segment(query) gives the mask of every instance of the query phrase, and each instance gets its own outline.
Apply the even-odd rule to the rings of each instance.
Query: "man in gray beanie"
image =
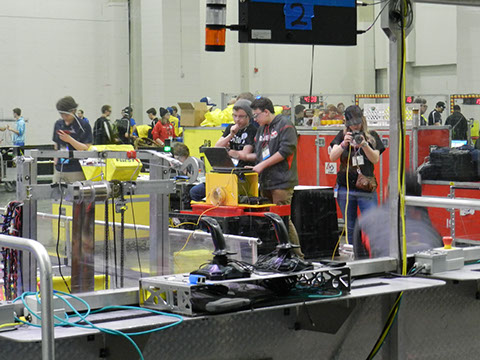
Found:
[[[215,146],[220,147],[225,147],[229,148],[229,155],[234,159],[234,163],[239,167],[243,167],[246,165],[255,165],[244,161],[238,161],[239,155],[239,151],[248,154],[252,153],[254,148],[254,139],[256,132],[256,128],[250,123],[253,118],[253,112],[250,106],[251,101],[244,99],[240,99],[234,104],[233,111],[233,118],[236,124],[232,124],[227,127],[222,136],[217,142]]]
[[[254,147],[254,138],[257,130],[250,120],[253,119],[253,113],[250,106],[251,102],[245,99],[240,99],[233,105],[233,118],[235,122],[234,124],[230,124],[225,130],[222,136],[215,145],[217,147],[225,147],[229,149],[229,154],[237,167],[243,167],[247,165],[255,166],[255,161],[251,162],[240,160],[238,159],[244,154],[248,154],[253,153]],[[200,184],[193,187],[190,191],[191,198],[195,201],[201,201],[205,196],[205,184]]]

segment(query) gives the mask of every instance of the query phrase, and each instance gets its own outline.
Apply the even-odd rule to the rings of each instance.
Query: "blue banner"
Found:
[[[285,16],[285,28],[291,30],[312,30],[312,19],[314,16],[314,5],[310,4],[306,4],[302,3],[297,0],[285,0],[284,12]]]
[[[299,0],[295,1],[287,0],[251,0],[252,2],[275,3],[287,4],[288,3],[296,3],[301,4],[306,7],[307,6],[319,6],[342,7],[356,7],[356,0]]]

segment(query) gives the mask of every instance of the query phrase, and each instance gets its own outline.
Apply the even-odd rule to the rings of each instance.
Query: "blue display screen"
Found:
[[[460,147],[466,145],[467,145],[467,140],[452,140],[451,142],[451,146],[452,148],[456,147]]]
[[[275,3],[281,3],[285,4],[289,3],[293,3],[305,5],[320,6],[345,7],[356,7],[356,0],[251,0],[252,2]]]
[[[254,2],[273,3],[284,4],[285,28],[289,30],[305,30],[309,31],[312,30],[312,20],[314,16],[314,6],[344,7],[355,7],[355,0],[251,0]]]

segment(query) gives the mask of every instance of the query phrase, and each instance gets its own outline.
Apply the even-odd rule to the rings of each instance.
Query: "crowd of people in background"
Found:
[[[103,105],[100,110],[101,114],[92,125],[82,109],[78,109],[74,115],[78,120],[90,124],[93,130],[93,144],[134,144],[137,139],[146,139],[159,146],[163,146],[166,140],[173,140],[182,138],[181,117],[176,106],[161,107],[157,108],[151,107],[145,112],[150,121],[139,129],[136,122],[132,116],[133,110],[130,105],[122,109],[120,117],[116,119],[111,119],[112,109],[110,105]],[[294,114],[292,118],[292,108],[282,105],[282,114],[292,120],[296,126],[344,125],[345,121],[345,104],[341,102],[336,105],[328,104],[323,108],[312,108],[299,104],[293,107]],[[462,113],[459,105],[454,105],[452,114],[443,121],[442,115],[446,107],[445,101],[437,101],[434,109],[427,113],[428,105],[424,98],[416,97],[413,102],[420,105],[420,126],[431,126],[446,125],[452,127],[452,140],[467,140],[469,126],[468,121]],[[25,145],[25,121],[20,108],[15,108],[12,113],[15,120],[15,126],[0,126],[0,131],[9,131],[12,135],[12,144],[20,146]],[[229,101],[228,105],[233,105],[237,100],[243,99],[253,102],[256,98],[251,92],[244,92]],[[199,102],[205,102],[210,112],[216,105],[210,97],[204,97]],[[251,119],[250,123],[257,129],[258,124]]]
[[[255,97],[250,93],[242,93],[234,100],[232,109],[234,122],[227,127],[215,146],[226,148],[235,166],[242,168],[247,167],[259,174],[259,188],[261,196],[278,205],[291,204],[294,187],[298,184],[297,163],[297,131],[291,119],[291,114],[277,113],[271,99],[263,97]],[[374,168],[385,148],[378,134],[369,128],[362,109],[354,104],[345,108],[343,103],[328,105],[321,118],[327,120],[341,120],[343,127],[331,142],[329,155],[332,162],[340,161],[336,184],[337,201],[345,220],[346,238],[355,241],[356,246],[362,246],[362,256],[371,255],[368,251],[375,240],[366,222],[362,223],[364,234],[369,233],[370,238],[359,236],[356,232],[358,209],[362,215],[378,205]],[[72,97],[68,96],[58,100],[56,107],[61,117],[55,124],[53,138],[56,150],[86,150],[93,144],[132,144],[136,138],[150,138],[153,144],[163,146],[179,137],[180,114],[175,106],[155,108],[149,108],[146,112],[151,124],[137,126],[131,115],[133,109],[129,106],[121,110],[121,118],[111,122],[112,107],[108,104],[101,107],[101,115],[95,122],[92,130],[89,122]],[[85,180],[78,159],[55,159],[55,172],[54,181],[71,181]],[[426,118],[427,102],[420,98],[415,101],[420,105],[421,125],[442,125],[441,114],[445,108],[444,102],[438,102],[434,110]],[[444,123],[453,127],[454,137],[464,137],[466,119],[461,113],[460,107],[456,105],[453,112]],[[207,197],[205,184],[201,183],[191,189],[190,195],[193,200],[199,201]],[[190,154],[187,146],[176,143],[174,147],[178,153],[174,156],[181,161],[186,161]],[[24,124],[20,109],[15,108],[14,113],[17,120],[17,139],[24,134]],[[294,224],[289,219],[288,224],[290,242],[295,245],[300,245]],[[295,107],[295,120],[305,114],[305,108]],[[203,100],[210,108],[216,105],[206,96]],[[298,246],[294,251],[303,259],[302,249]],[[432,241],[438,239],[433,232]]]
[[[160,107],[158,111],[153,107],[148,109],[146,113],[151,123],[143,125],[138,125],[132,116],[133,107],[127,106],[121,110],[121,117],[115,120],[111,120],[112,108],[110,105],[103,105],[101,109],[101,115],[95,122],[93,126],[93,145],[112,145],[127,144],[134,145],[137,139],[149,139],[151,144],[155,144],[161,146],[165,145],[166,140],[175,140],[181,135],[181,131],[179,127],[180,121],[180,117],[176,106],[166,107],[168,108]],[[84,116],[83,110],[78,110],[76,115],[78,119],[89,123],[88,119]]]

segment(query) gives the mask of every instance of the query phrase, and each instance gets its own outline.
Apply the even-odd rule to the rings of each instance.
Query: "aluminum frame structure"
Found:
[[[163,275],[169,267],[168,214],[168,194],[175,191],[174,181],[169,179],[169,171],[172,167],[177,168],[181,167],[181,163],[173,158],[154,151],[146,150],[137,152],[137,159],[148,160],[150,164],[150,181],[140,181],[124,182],[122,187],[125,194],[149,194],[150,198],[150,274]],[[23,220],[24,224],[23,236],[37,240],[37,201],[45,199],[60,199],[62,195],[58,184],[37,184],[37,158],[61,158],[84,159],[88,158],[107,159],[130,159],[128,152],[106,151],[81,151],[27,150],[24,156],[17,157],[17,199],[24,202]],[[95,188],[99,182],[84,182],[71,184],[67,188],[64,198],[68,200],[83,199],[90,190],[90,196],[95,196]],[[29,291],[36,291],[36,267],[35,260],[29,256],[23,259],[24,288]],[[106,195],[102,191],[102,196]]]

